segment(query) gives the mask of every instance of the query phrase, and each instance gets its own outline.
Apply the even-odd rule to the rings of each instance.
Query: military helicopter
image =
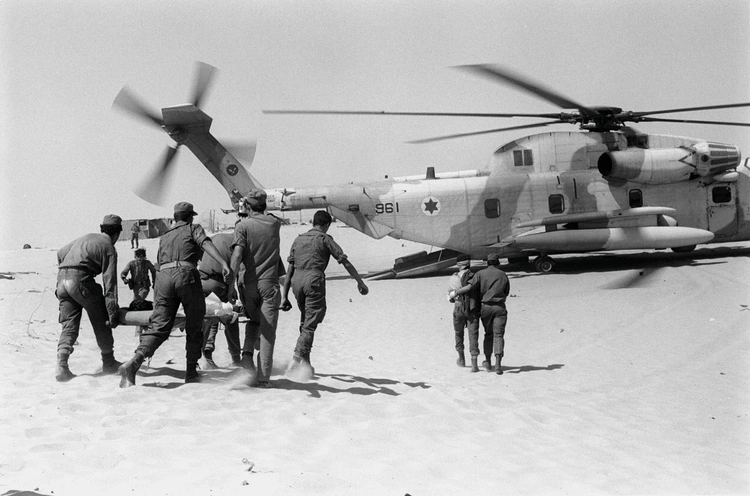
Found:
[[[528,262],[533,255],[533,269],[546,273],[555,269],[553,254],[636,249],[671,249],[678,252],[690,251],[700,244],[750,240],[750,168],[747,161],[742,165],[739,147],[695,138],[641,133],[625,123],[670,122],[746,126],[750,123],[659,118],[654,115],[750,106],[746,103],[645,111],[626,111],[617,107],[593,107],[582,105],[506,68],[489,65],[471,65],[458,68],[510,85],[537,96],[567,111],[556,113],[445,113],[317,110],[264,110],[268,114],[318,114],[408,116],[534,117],[548,120],[538,123],[437,137],[413,142],[418,143],[566,123],[579,126],[580,131],[540,133],[513,140],[496,149],[487,169],[437,173],[432,167],[426,173],[371,182],[316,187],[267,189],[269,211],[325,208],[340,221],[375,239],[391,236],[442,248],[432,253],[422,252],[396,260],[393,268],[378,274],[374,278],[405,277],[425,274],[452,266],[458,254],[465,253],[478,260],[493,252],[513,263]],[[149,199],[161,186],[178,147],[185,144],[225,188],[234,207],[251,188],[263,188],[225,147],[209,133],[212,120],[198,107],[216,69],[200,62],[191,104],[162,108],[162,118],[151,112],[124,87],[113,105],[163,128],[178,144],[169,151],[142,198]]]

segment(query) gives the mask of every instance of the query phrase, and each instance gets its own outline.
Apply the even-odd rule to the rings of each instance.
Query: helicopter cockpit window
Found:
[[[494,199],[486,199],[484,203],[485,213],[486,218],[496,218],[500,217],[501,210],[500,209],[500,200],[492,198]]]
[[[554,195],[550,195],[548,200],[549,206],[549,212],[555,214],[559,213],[563,213],[565,208],[564,199],[563,195],[556,194]]]
[[[712,189],[712,198],[713,202],[717,204],[722,203],[727,203],[731,202],[732,198],[731,188],[728,186],[717,186]]]
[[[633,208],[643,207],[643,200],[642,191],[638,189],[634,189],[629,191],[629,207]]]
[[[533,157],[532,150],[514,150],[513,154],[514,158],[514,166],[533,166]]]

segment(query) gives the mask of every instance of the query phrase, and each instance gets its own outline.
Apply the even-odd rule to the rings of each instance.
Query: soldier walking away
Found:
[[[151,288],[151,280],[155,281],[156,275],[156,271],[154,265],[146,257],[146,252],[145,248],[139,248],[135,250],[135,259],[130,261],[125,267],[120,274],[121,279],[133,292],[133,301],[130,306],[130,310],[147,310],[143,306],[142,302],[146,300]]]
[[[117,253],[114,246],[118,239],[122,230],[122,220],[118,215],[105,215],[100,228],[101,233],[93,233],[82,236],[61,248],[57,253],[59,269],[55,294],[59,301],[59,321],[62,325],[57,351],[56,381],[67,382],[76,376],[69,369],[68,360],[74,349],[74,345],[79,335],[80,323],[83,309],[85,309],[91,323],[97,343],[101,351],[102,361],[102,372],[106,374],[115,373],[121,364],[114,357],[114,342],[112,328],[117,326],[118,299],[117,284]],[[102,274],[103,289],[94,279],[98,274]]]
[[[340,247],[327,232],[333,219],[328,212],[321,210],[315,213],[313,219],[313,229],[298,236],[293,243],[288,259],[289,267],[282,294],[281,309],[286,312],[292,307],[287,297],[291,286],[300,310],[300,331],[289,372],[304,367],[314,374],[310,361],[310,354],[317,326],[323,321],[326,311],[325,286],[325,270],[331,256],[344,266],[351,276],[356,280],[360,294],[367,295],[369,290],[356,270]]]
[[[133,357],[118,369],[121,376],[120,387],[134,386],[136,373],[145,359],[152,356],[158,347],[168,338],[173,327],[178,307],[182,303],[186,318],[185,328],[186,334],[186,368],[185,383],[196,382],[200,379],[196,368],[200,359],[203,339],[202,326],[205,316],[206,306],[197,265],[204,250],[221,265],[225,282],[231,281],[231,273],[228,265],[206,234],[201,225],[191,223],[196,214],[191,203],[181,202],[174,206],[174,225],[161,237],[157,257],[158,275],[155,282],[154,310],[151,317],[151,327],[141,334],[140,343]]]
[[[221,264],[204,252],[198,268],[200,275],[204,299],[212,293],[216,295],[221,302],[236,302],[236,293],[233,279],[230,283],[225,282]],[[213,354],[219,323],[215,321],[210,322],[205,321],[202,328],[203,336],[202,350],[205,363],[207,369],[214,369],[218,368],[213,358]],[[228,320],[222,322],[229,351],[233,364],[240,365],[239,324],[235,321]],[[220,233],[213,236],[211,240],[224,261],[228,262],[231,257],[231,246],[234,239],[234,233]]]
[[[484,352],[486,360],[482,363],[486,371],[492,371],[491,356],[494,352],[496,360],[496,366],[495,370],[498,375],[502,375],[501,361],[504,355],[504,337],[507,318],[506,300],[509,294],[510,284],[506,274],[499,267],[499,258],[495,253],[487,256],[487,268],[481,270],[472,276],[464,287],[451,292],[450,296],[455,297],[465,294],[474,289],[478,289],[481,301],[481,319],[484,329]]]
[[[138,221],[136,220],[131,227],[131,248],[139,248],[139,241],[140,229]]]
[[[281,297],[279,279],[285,272],[280,256],[280,234],[281,220],[273,215],[265,213],[267,196],[263,190],[251,190],[243,200],[249,214],[235,225],[235,233],[230,267],[233,273],[237,273],[241,263],[245,269],[240,285],[245,313],[248,319],[242,353],[241,366],[252,372],[254,368],[254,348],[256,340],[260,339],[258,356],[257,379],[250,382],[262,387],[271,387],[270,379],[273,363],[273,356]]]
[[[479,354],[478,339],[480,306],[477,291],[472,290],[467,293],[452,298],[449,293],[449,301],[454,302],[453,319],[453,325],[455,337],[455,348],[458,354],[457,364],[460,368],[465,366],[464,343],[464,330],[468,331],[471,362],[471,372],[479,372],[477,363]],[[470,268],[470,259],[468,255],[460,254],[457,259],[458,272],[452,275],[449,282],[449,292],[459,289],[467,284],[472,275]]]

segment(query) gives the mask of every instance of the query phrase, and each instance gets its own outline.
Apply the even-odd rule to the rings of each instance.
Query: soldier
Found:
[[[254,369],[253,353],[256,340],[260,338],[257,373],[257,386],[270,387],[270,377],[272,369],[279,309],[281,300],[279,278],[285,272],[280,257],[280,234],[281,220],[271,214],[265,213],[267,194],[261,190],[251,190],[243,200],[248,210],[248,216],[236,223],[232,255],[230,266],[234,274],[238,271],[241,262],[245,269],[243,278],[240,285],[243,296],[243,303],[248,320],[242,354],[241,366],[251,371]]]
[[[479,352],[478,338],[480,304],[475,289],[466,294],[460,295],[448,299],[454,303],[453,318],[453,324],[455,336],[455,348],[458,354],[457,365],[461,367],[465,367],[464,342],[464,328],[468,330],[469,343],[471,359],[471,373],[480,371],[477,364]],[[461,254],[457,258],[458,272],[452,275],[449,283],[451,290],[456,290],[466,285],[472,274],[470,270],[470,259],[468,255]]]
[[[284,284],[281,305],[283,312],[292,308],[287,296],[291,285],[301,313],[300,324],[300,334],[295,349],[290,371],[299,368],[303,363],[314,373],[310,361],[310,354],[314,338],[314,333],[319,323],[323,321],[326,311],[325,286],[325,270],[332,255],[349,273],[357,282],[359,292],[363,295],[368,294],[369,290],[340,247],[327,232],[333,219],[328,212],[322,210],[315,213],[313,219],[313,229],[298,236],[293,243],[288,260],[289,264],[289,271]]]
[[[140,228],[138,222],[139,221],[134,221],[133,225],[131,227],[131,249],[134,248],[138,248],[139,246],[139,242]]]
[[[129,262],[120,274],[120,276],[124,283],[129,286],[133,292],[134,298],[130,309],[138,309],[149,294],[151,286],[151,279],[155,280],[156,276],[156,271],[154,265],[146,257],[146,250],[142,248],[135,249],[135,259]],[[130,273],[130,278],[127,277]]]
[[[59,270],[55,294],[59,301],[59,321],[62,325],[62,331],[58,342],[56,376],[57,382],[67,382],[76,376],[69,369],[68,360],[79,334],[80,322],[83,308],[85,309],[91,323],[97,343],[101,351],[103,373],[108,374],[116,372],[121,363],[114,359],[112,328],[117,326],[118,299],[117,284],[117,252],[114,246],[118,239],[122,230],[122,219],[116,215],[106,215],[100,227],[101,233],[92,233],[83,236],[66,245],[57,252]],[[95,280],[97,274],[102,274],[103,289]]]
[[[225,283],[221,264],[211,257],[204,253],[198,268],[200,275],[204,298],[213,292],[221,302],[228,302],[236,299],[233,280],[229,284]],[[203,322],[203,356],[205,360],[207,369],[214,369],[218,368],[213,359],[212,353],[215,349],[215,341],[218,330],[218,322]],[[233,364],[240,364],[239,326],[237,322],[223,322],[228,348]],[[231,233],[220,233],[213,236],[211,240],[223,259],[228,262],[231,257],[231,246],[235,235]]]
[[[136,373],[144,360],[152,356],[156,350],[170,335],[178,308],[181,302],[186,316],[186,358],[187,362],[185,379],[186,383],[199,381],[197,365],[200,358],[203,338],[202,327],[206,306],[197,266],[204,250],[221,265],[225,281],[231,281],[231,273],[228,265],[206,234],[201,225],[191,223],[196,214],[191,203],[181,202],[174,206],[174,222],[170,230],[161,237],[157,257],[157,262],[159,273],[155,283],[154,310],[150,319],[151,327],[140,335],[140,343],[133,357],[118,369],[121,376],[120,387],[134,386]]]
[[[504,355],[504,337],[507,320],[507,311],[505,302],[509,294],[510,284],[506,274],[499,267],[499,258],[495,253],[487,256],[487,267],[473,275],[465,286],[450,293],[451,298],[467,293],[473,289],[478,289],[481,300],[481,318],[484,329],[484,352],[486,360],[482,364],[486,371],[492,371],[491,355],[494,351],[496,359],[496,374],[502,375],[501,361]]]

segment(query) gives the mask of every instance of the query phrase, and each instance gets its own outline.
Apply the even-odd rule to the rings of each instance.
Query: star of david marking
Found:
[[[432,216],[437,214],[440,210],[440,204],[439,200],[433,197],[428,197],[423,201],[422,206],[423,212],[427,215]]]
[[[232,176],[236,175],[238,172],[238,167],[234,164],[230,164],[230,165],[226,167],[226,170],[229,175]]]

